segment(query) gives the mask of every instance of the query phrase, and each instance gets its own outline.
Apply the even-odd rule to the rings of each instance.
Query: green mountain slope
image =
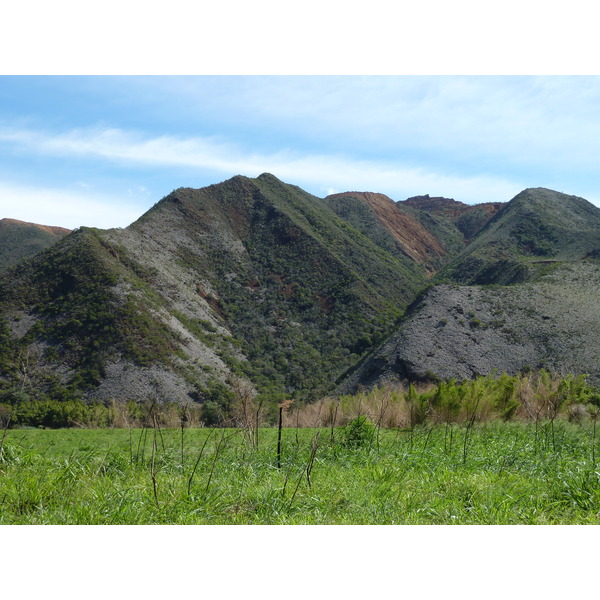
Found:
[[[328,196],[324,200],[339,216],[382,248],[398,256],[408,263],[415,263],[422,266],[429,276],[448,261],[448,256],[453,250],[452,245],[448,246],[446,238],[436,235],[442,231],[431,231],[421,220],[420,215],[415,217],[412,210],[400,208],[398,204],[385,195],[371,192],[347,192]]]
[[[214,416],[227,411],[235,392],[253,390],[272,403],[290,397],[310,400],[335,391],[384,382],[439,377],[470,377],[478,373],[544,366],[562,372],[585,372],[598,379],[597,365],[600,210],[584,200],[539,188],[524,191],[507,204],[469,206],[441,198],[395,203],[385,195],[366,192],[348,192],[321,199],[265,173],[254,179],[241,176],[201,189],[181,188],[172,192],[126,229],[79,229],[0,274],[0,401],[82,398],[91,401],[156,399],[205,402]],[[467,285],[442,285],[450,279]]]
[[[70,230],[58,227],[53,227],[24,222],[6,218],[0,220],[0,272],[50,246],[70,232]]]
[[[159,289],[176,288],[181,279],[194,280],[197,293],[208,301],[234,336],[249,364],[245,372],[259,385],[289,392],[322,393],[377,340],[382,338],[424,281],[424,270],[410,261],[386,251],[335,215],[320,199],[266,174],[256,179],[240,177],[201,190],[183,189],[175,191],[123,234],[116,231],[113,238],[138,260],[142,260],[148,246],[157,248],[152,254],[161,262],[154,267],[164,278],[168,272],[170,281],[156,284]],[[191,310],[181,307],[187,318],[194,318]],[[164,240],[170,240],[169,252],[164,252]]]
[[[107,231],[81,229],[17,268],[7,271],[0,285],[0,304],[4,318],[4,332],[12,338],[12,366],[3,370],[4,390],[27,389],[29,394],[65,398],[73,395],[100,399],[157,396],[178,400],[189,398],[228,401],[226,388],[245,378],[260,390],[274,397],[286,394],[307,397],[323,394],[388,332],[425,281],[425,269],[402,254],[387,251],[336,215],[322,200],[266,174],[254,179],[238,176],[226,182],[198,190],[184,188],[174,191],[128,228]],[[18,367],[24,355],[33,367],[26,374]]]
[[[449,223],[461,233],[465,243],[471,240],[504,205],[503,203],[484,203],[472,205],[468,205],[450,198],[438,197],[432,197],[426,195],[409,198],[404,201],[398,202],[399,207],[435,217],[437,221],[445,222],[448,229]]]
[[[530,279],[550,262],[600,257],[600,210],[584,199],[541,188],[534,188],[522,191],[500,210],[475,237],[460,255],[444,268],[440,275],[461,283],[487,284],[492,283],[508,284]]]

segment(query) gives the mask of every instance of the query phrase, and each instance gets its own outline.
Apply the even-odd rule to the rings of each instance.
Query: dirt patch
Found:
[[[384,194],[368,192],[348,192],[331,196],[331,198],[349,196],[359,199],[368,204],[378,220],[390,233],[399,244],[403,252],[418,263],[425,265],[433,259],[444,257],[447,253],[438,240],[419,223],[410,216],[400,211],[393,200]]]

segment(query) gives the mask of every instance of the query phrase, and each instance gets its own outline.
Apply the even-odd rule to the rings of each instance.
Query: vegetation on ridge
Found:
[[[529,280],[544,266],[539,261],[564,261],[581,260],[595,255],[600,249],[600,209],[580,198],[541,188],[523,190],[492,218],[463,251],[440,272],[439,277],[467,284],[504,284],[517,283]]]
[[[65,400],[91,395],[110,375],[109,364],[130,363],[139,368],[154,369],[152,377],[163,377],[154,367],[170,370],[179,378],[181,393],[196,400],[209,400],[220,382],[230,387],[236,377],[246,377],[273,401],[284,395],[313,398],[327,392],[346,370],[387,334],[424,280],[424,270],[399,252],[387,252],[336,215],[317,198],[266,174],[254,180],[241,177],[201,190],[177,189],[128,229],[103,231],[82,228],[63,241],[6,274],[0,292],[9,330],[20,331],[19,322],[35,321],[15,343],[16,352],[35,355],[42,370],[29,392],[33,397]],[[14,366],[5,373],[2,388],[13,391],[23,383],[16,356]],[[60,363],[63,373],[50,372]],[[219,401],[227,403],[224,391]]]
[[[484,204],[472,207],[444,198],[424,198],[397,203],[380,194],[351,192],[319,199],[266,173],[255,179],[239,176],[204,189],[176,189],[127,229],[103,231],[83,228],[6,272],[0,281],[0,398],[12,403],[24,398],[43,403],[79,401],[106,406],[112,399],[139,400],[152,396],[183,405],[198,401],[210,411],[212,424],[229,411],[241,382],[276,414],[276,404],[286,399],[313,401],[336,389],[343,390],[361,383],[379,385],[381,368],[396,381],[475,376],[498,370],[514,374],[525,367],[546,367],[565,373],[597,375],[590,362],[589,338],[595,330],[596,298],[599,210],[581,199],[542,189],[526,190],[505,205]],[[582,315],[577,331],[565,320],[574,311]],[[527,285],[479,288],[476,284],[506,284],[528,281]],[[464,287],[439,285],[450,281],[472,284]],[[552,284],[553,267],[562,279]]]
[[[0,272],[5,270],[23,260],[31,257],[40,251],[50,246],[69,233],[69,229],[34,224],[5,218],[0,220]]]

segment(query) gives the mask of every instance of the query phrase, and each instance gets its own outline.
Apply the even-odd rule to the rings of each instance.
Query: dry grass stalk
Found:
[[[213,434],[217,429],[211,429],[206,437],[202,446],[198,454],[197,459],[195,463],[191,473],[188,479],[188,484],[187,488],[188,494],[190,496],[192,483],[197,469],[203,454],[206,446],[209,440]]]
[[[12,420],[12,412],[9,412],[7,418],[6,416],[4,420],[5,420],[3,428],[3,432],[2,437],[0,441],[0,463],[2,460],[3,455],[4,443],[5,439]]]
[[[242,429],[244,437],[248,444],[257,449],[259,440],[258,435],[261,422],[260,418],[262,406],[262,401],[256,402],[256,392],[248,381],[237,378],[232,386],[235,396],[234,403],[232,407],[232,416],[234,425]]]
[[[153,436],[152,452],[151,465],[151,476],[153,487],[153,491],[155,502],[158,509],[160,506],[158,498],[157,485],[157,479],[156,477],[157,473],[155,461],[157,449],[157,423],[156,418],[154,414],[152,414]]]
[[[281,442],[283,423],[283,415],[284,411],[288,411],[293,404],[294,400],[286,400],[278,405],[279,409],[278,433],[277,450],[277,468],[281,470]]]

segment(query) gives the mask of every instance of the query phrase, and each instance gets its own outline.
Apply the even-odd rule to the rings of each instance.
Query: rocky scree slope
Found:
[[[435,277],[437,283],[412,304],[396,332],[380,347],[372,352],[337,390],[342,391],[355,390],[359,385],[372,386],[392,382],[471,377],[496,371],[512,373],[525,369],[545,368],[564,374],[588,374],[593,385],[600,385],[598,334],[600,329],[600,210],[586,200],[541,188],[524,190],[501,209],[458,256]],[[469,285],[442,285],[449,278]]]
[[[513,374],[525,370],[543,368],[559,374],[588,374],[590,383],[600,387],[600,293],[600,262],[591,260],[561,264],[537,281],[510,286],[470,286],[438,285],[431,288],[412,306],[401,326],[343,385],[340,391],[355,390],[360,384],[368,387],[403,382],[454,378],[460,380],[495,372]]]

